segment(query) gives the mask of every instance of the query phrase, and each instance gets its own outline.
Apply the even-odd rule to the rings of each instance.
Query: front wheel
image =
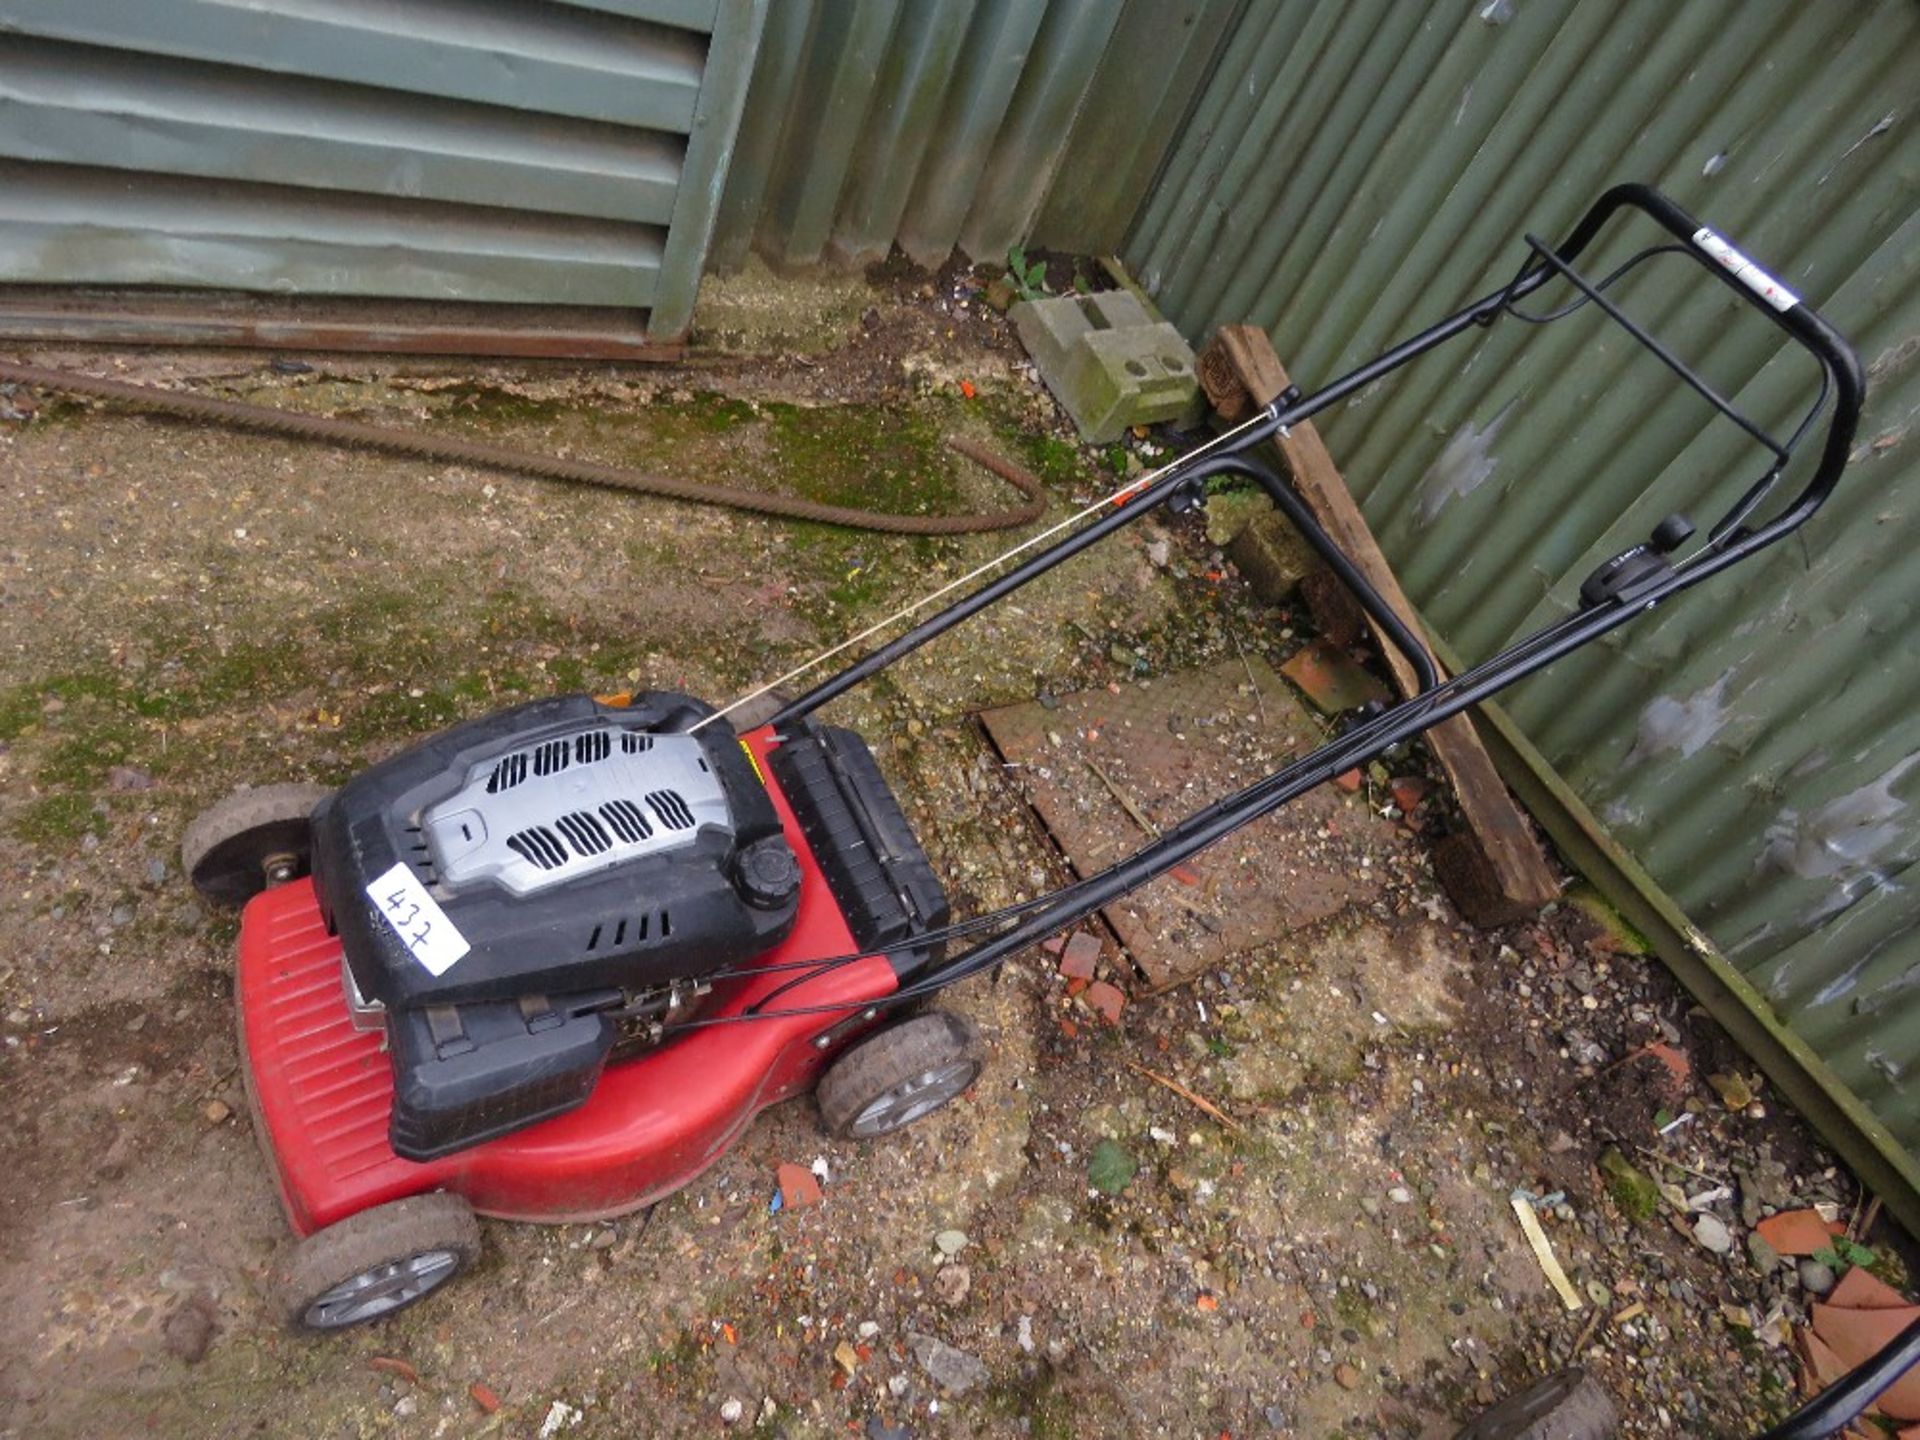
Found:
[[[979,1035],[970,1022],[949,1012],[935,1010],[909,1019],[864,1039],[835,1061],[817,1086],[817,1099],[828,1130],[837,1138],[870,1139],[902,1129],[949,1103],[970,1088],[984,1066]]]
[[[422,1299],[452,1280],[478,1257],[481,1246],[480,1227],[464,1197],[438,1191],[378,1206],[351,1216],[296,1243],[282,1258],[275,1272],[276,1305],[286,1322],[296,1329],[322,1334],[387,1316]]]
[[[256,787],[235,792],[206,810],[190,824],[182,839],[182,868],[198,892],[208,901],[225,906],[241,906],[264,889],[308,874],[311,867],[311,811],[332,792],[325,786],[295,783]]]

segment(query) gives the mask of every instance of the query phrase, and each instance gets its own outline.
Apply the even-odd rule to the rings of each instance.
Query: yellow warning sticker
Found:
[[[763,787],[767,786],[767,780],[754,751],[743,739],[739,743],[741,748],[746,755],[753,770]]]

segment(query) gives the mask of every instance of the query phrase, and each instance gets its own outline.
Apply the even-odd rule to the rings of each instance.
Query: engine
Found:
[[[533,702],[447,730],[365,771],[324,802],[314,816],[314,874],[323,912],[343,944],[348,1000],[360,1024],[384,1026],[396,1087],[389,1135],[396,1154],[424,1160],[481,1142],[582,1104],[615,1050],[645,1046],[697,1002],[714,972],[752,960],[786,936],[796,916],[801,872],[754,760],[723,720],[686,733],[711,710],[683,696],[654,692],[615,707],[582,695]]]

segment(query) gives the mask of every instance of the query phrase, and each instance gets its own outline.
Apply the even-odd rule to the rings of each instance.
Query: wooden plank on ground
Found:
[[[1436,870],[1457,905],[1475,924],[1503,924],[1536,910],[1559,895],[1559,883],[1522,810],[1502,782],[1467,715],[1460,714],[1431,729],[1424,738],[1452,784],[1472,837],[1454,836],[1435,850]],[[1301,497],[1323,527],[1410,629],[1419,634],[1420,623],[1313,424],[1297,424],[1275,445]],[[1265,405],[1291,384],[1266,332],[1250,324],[1221,326],[1215,342],[1255,404]],[[1375,626],[1379,646],[1402,693],[1411,694],[1418,687],[1411,666]]]

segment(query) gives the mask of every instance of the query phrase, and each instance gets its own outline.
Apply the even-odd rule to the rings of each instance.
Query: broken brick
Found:
[[[368,1360],[369,1368],[393,1375],[417,1387],[421,1382],[421,1378],[416,1368],[410,1363],[397,1357],[375,1356]]]
[[[1856,1266],[1850,1269],[1827,1298],[1827,1303],[1838,1309],[1901,1309],[1909,1303],[1898,1291],[1862,1267]]]
[[[1394,803],[1404,813],[1409,813],[1419,806],[1427,796],[1430,786],[1425,778],[1417,776],[1401,776],[1393,779],[1390,788]]]
[[[1081,930],[1068,938],[1061,958],[1060,973],[1070,979],[1092,980],[1095,972],[1095,967],[1102,954],[1102,947],[1097,938]]]
[[[1362,776],[1360,770],[1356,768],[1342,773],[1334,777],[1334,783],[1340,788],[1349,792],[1356,792],[1360,789],[1362,782]]]
[[[1658,1059],[1667,1069],[1666,1087],[1670,1096],[1677,1100],[1686,1095],[1692,1073],[1690,1060],[1684,1053],[1663,1042],[1653,1042],[1644,1047],[1639,1053]]]
[[[1282,673],[1300,689],[1322,713],[1335,714],[1354,709],[1373,701],[1386,701],[1389,697],[1385,685],[1365,670],[1343,651],[1323,641],[1315,641],[1308,644],[1280,667]]]
[[[1125,995],[1116,987],[1104,980],[1091,985],[1086,992],[1086,1001],[1110,1024],[1118,1024],[1126,1003]]]
[[[1076,975],[1069,978],[1067,982],[1066,994],[1069,999],[1073,998],[1085,991],[1090,983],[1088,978]]]
[[[1828,1344],[1843,1365],[1855,1369],[1887,1345],[1920,1313],[1915,1307],[1881,1310],[1843,1310],[1817,1303],[1812,1306],[1812,1326],[1814,1333]],[[1920,1371],[1910,1371],[1877,1399],[1882,1411],[1900,1421],[1920,1420]]]
[[[1809,1209],[1780,1212],[1760,1220],[1754,1229],[1781,1256],[1809,1256],[1831,1245],[1832,1238],[1817,1211]]]
[[[819,1203],[823,1197],[818,1179],[805,1167],[790,1163],[782,1163],[777,1167],[776,1178],[784,1208],[795,1208]]]

